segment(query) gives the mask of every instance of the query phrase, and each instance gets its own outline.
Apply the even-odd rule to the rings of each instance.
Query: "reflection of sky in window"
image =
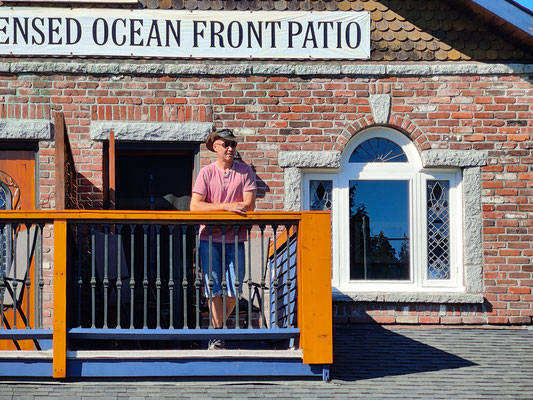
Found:
[[[351,209],[351,214],[355,213],[357,207],[364,204],[369,218],[371,233],[372,236],[377,236],[382,230],[388,238],[403,238],[404,233],[408,239],[410,237],[409,228],[409,181],[367,181],[363,180],[355,181],[350,180],[350,187],[356,186],[355,195],[355,208]],[[396,250],[398,255],[402,240],[395,240],[389,242]]]

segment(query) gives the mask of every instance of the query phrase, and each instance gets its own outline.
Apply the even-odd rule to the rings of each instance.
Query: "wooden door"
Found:
[[[28,150],[0,150],[0,182],[11,191],[11,209],[30,210],[35,210],[35,155],[34,151]],[[0,350],[12,350],[16,349],[15,343],[9,340],[2,340],[0,343]],[[21,350],[33,350],[34,346],[33,341],[18,341]],[[12,308],[6,307],[4,311],[4,317],[11,324],[13,320],[13,312]],[[17,328],[22,329],[26,328],[22,319],[17,313]],[[24,292],[21,308],[26,311],[26,304],[28,300],[28,295]],[[28,273],[33,277],[33,262]],[[30,296],[30,305],[33,304],[33,290]],[[34,321],[30,321],[33,327]]]
[[[34,152],[26,150],[0,150],[0,180],[11,189],[13,196],[13,209],[30,210],[35,210],[35,165]]]

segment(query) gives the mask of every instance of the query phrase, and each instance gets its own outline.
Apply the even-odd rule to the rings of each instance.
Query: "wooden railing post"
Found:
[[[308,364],[331,364],[333,360],[332,321],[331,257],[331,224],[329,212],[303,212],[298,231],[299,235],[298,241],[298,325],[301,331],[300,336],[300,347],[303,351],[303,363]]]
[[[53,378],[66,378],[66,321],[67,265],[67,223],[65,219],[59,219],[54,221],[54,278],[53,285],[54,289],[53,302]]]

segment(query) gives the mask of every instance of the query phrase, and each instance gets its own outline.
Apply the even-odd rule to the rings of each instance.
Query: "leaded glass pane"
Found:
[[[350,234],[350,280],[410,280],[410,266],[409,245],[410,235],[409,212],[409,181],[402,181],[352,180],[349,185],[350,195],[350,218],[349,222]]]
[[[450,279],[450,222],[449,199],[449,181],[443,180],[427,180],[427,229],[428,251],[428,266],[427,277],[431,280],[443,280]]]
[[[0,210],[7,210],[8,206],[8,196],[7,189],[0,185]]]
[[[310,202],[309,206],[309,210],[314,211],[331,211],[332,205],[332,187],[333,185],[331,180],[310,180],[309,185]]]
[[[408,162],[407,158],[401,147],[389,139],[383,138],[373,138],[360,143],[350,156],[349,162],[352,163],[381,162]]]

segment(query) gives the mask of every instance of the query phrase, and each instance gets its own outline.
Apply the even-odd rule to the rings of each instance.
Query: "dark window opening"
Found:
[[[129,149],[122,149],[118,148],[116,154],[116,208],[124,210],[188,210],[190,201],[193,175],[195,151],[191,150]]]

